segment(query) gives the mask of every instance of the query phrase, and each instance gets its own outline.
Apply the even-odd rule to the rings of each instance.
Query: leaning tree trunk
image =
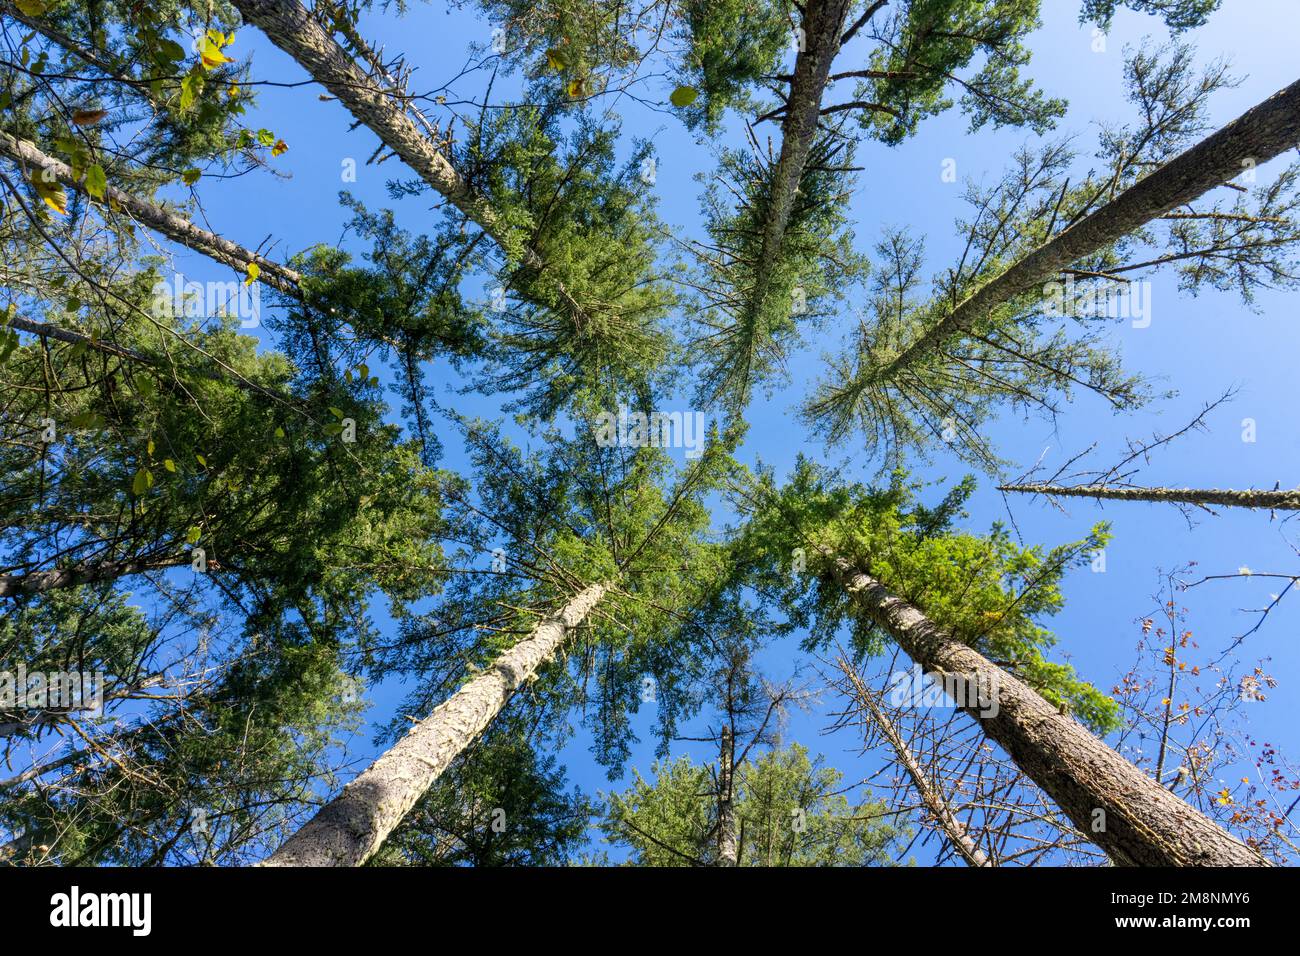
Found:
[[[246,21],[262,30],[273,43],[291,57],[342,103],[357,120],[369,128],[426,183],[436,190],[499,243],[505,243],[506,230],[489,201],[470,184],[395,101],[393,94],[356,65],[346,52],[298,0],[232,0]]]
[[[718,865],[734,867],[739,866],[734,797],[735,744],[731,726],[724,726],[721,735],[718,784]]]
[[[32,572],[21,575],[0,575],[0,599],[43,593],[48,591],[107,581],[152,570],[162,570],[190,563],[190,556],[185,556],[152,560],[108,561],[71,568]]]
[[[17,331],[26,332],[44,339],[51,339],[74,345],[80,345],[103,354],[171,373],[174,369],[174,364],[165,365],[161,360],[103,339],[62,328],[52,324],[39,322],[13,315],[6,318],[0,318],[0,328],[7,326]],[[217,363],[218,372],[200,369],[186,370],[191,374],[214,381],[228,382],[243,390],[255,393],[289,405],[296,405],[300,403],[296,397],[270,389],[246,378],[223,364]]]
[[[891,592],[879,581],[840,558],[835,575],[860,609],[893,637],[903,651],[926,672],[977,690],[984,702],[958,702],[1009,755],[1020,769],[1055,801],[1077,827],[1120,865],[1183,866],[1268,866],[1266,859],[1172,794],[1069,717],[1062,714],[1025,683],[997,667],[976,650],[952,638],[914,606]]]
[[[954,814],[947,800],[934,783],[924,772],[892,719],[887,715],[870,689],[865,686],[855,670],[841,657],[838,664],[853,688],[853,695],[895,753],[897,761],[907,774],[924,806],[959,856],[971,867],[988,867],[994,865],[971,837],[968,829]]]
[[[879,372],[879,381],[888,381],[946,341],[974,327],[1000,305],[1051,280],[1070,264],[1110,245],[1171,210],[1236,177],[1245,169],[1244,162],[1263,164],[1300,142],[1300,80],[1248,111],[1124,191],[1120,195],[1023,258],[962,302],[945,318],[926,332]]]
[[[429,186],[438,192],[503,249],[508,259],[518,258],[527,269],[537,274],[547,268],[547,261],[535,248],[521,246],[519,232],[504,222],[489,199],[452,165],[442,150],[397,103],[403,93],[391,88],[390,80],[372,53],[373,67],[380,75],[379,81],[362,70],[335,39],[298,0],[232,0],[244,19],[262,30],[274,44],[294,59],[311,77],[335,96],[358,122],[366,126]],[[578,302],[564,282],[552,276],[550,280],[565,312],[580,330],[593,321],[585,306]],[[548,293],[533,292],[526,281],[515,287],[519,293],[547,308],[556,308]]]
[[[1159,487],[1118,487],[1106,485],[1079,485],[1071,486],[1036,483],[1001,485],[998,490],[1044,495],[1051,497],[1089,497],[1097,499],[1175,503],[1284,510],[1300,510],[1300,489],[1271,490],[1185,489]]]
[[[359,866],[369,859],[438,777],[487,727],[507,703],[517,688],[555,655],[572,630],[582,623],[607,591],[607,585],[597,584],[582,590],[557,613],[540,622],[529,637],[496,659],[488,670],[467,683],[355,779],[260,865],[267,866]]]
[[[190,249],[242,272],[246,272],[250,264],[256,264],[260,271],[260,280],[289,295],[299,296],[300,273],[193,224],[186,218],[153,202],[138,197],[109,185],[105,190],[105,197],[143,225]],[[44,153],[31,143],[0,131],[0,152],[21,164],[35,176],[46,174],[67,187],[86,194],[85,181],[78,178],[66,164]]]

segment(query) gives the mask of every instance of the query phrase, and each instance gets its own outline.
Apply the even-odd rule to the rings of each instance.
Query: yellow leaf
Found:
[[[547,66],[552,70],[557,72],[562,71],[565,67],[565,63],[558,50],[553,49],[546,52]]]
[[[209,36],[204,38],[200,54],[200,59],[204,68],[210,70],[224,63],[232,62],[232,58],[226,56],[217,44]]]
[[[165,468],[168,472],[175,473],[176,471],[176,467],[174,461],[169,458],[164,460],[163,464]]]
[[[53,210],[61,215],[67,215],[67,195],[62,185],[54,181],[47,181],[39,175],[34,181],[37,193],[44,202]]]
[[[247,266],[247,277],[244,282],[246,286],[250,285],[260,276],[260,267],[255,263],[249,263]]]
[[[289,147],[287,145],[282,139],[278,139],[272,147],[271,152],[271,157],[277,157],[287,151]]]
[[[34,17],[40,16],[44,14],[48,8],[48,4],[43,0],[15,0],[15,4],[22,13],[27,16]]]

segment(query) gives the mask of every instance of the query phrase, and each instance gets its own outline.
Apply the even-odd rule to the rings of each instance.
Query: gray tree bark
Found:
[[[887,381],[946,341],[971,328],[1013,297],[1042,286],[1071,264],[1115,242],[1149,222],[1241,174],[1245,161],[1260,165],[1300,143],[1300,80],[1254,107],[1124,191],[1119,196],[1035,250],[957,305],[951,313],[921,336],[878,373],[879,381]]]
[[[1096,499],[1213,505],[1228,507],[1263,508],[1279,510],[1300,510],[1300,489],[1263,490],[1202,489],[1154,487],[1137,488],[1102,485],[1079,485],[1071,486],[1036,483],[1001,485],[998,490],[1066,497],[1090,497]]]
[[[391,94],[355,64],[346,52],[298,0],[232,0],[246,21],[262,30],[274,44],[293,58],[308,74],[336,97],[356,119],[373,131],[387,147],[399,156],[419,177],[445,197],[500,244],[505,244],[505,229],[489,202],[472,187],[394,101]]]
[[[155,203],[142,199],[110,185],[105,189],[105,198],[116,204],[145,226],[178,243],[241,272],[246,272],[249,264],[256,264],[260,271],[259,280],[290,295],[298,296],[300,276],[297,272],[213,233],[198,227],[182,216]],[[74,176],[70,167],[58,160],[45,154],[33,144],[0,131],[0,152],[21,164],[35,175],[45,172],[66,187],[85,193],[85,183]]]
[[[246,21],[260,28],[276,46],[291,56],[305,71],[338,99],[357,120],[369,128],[423,180],[480,227],[509,256],[519,255],[525,267],[538,272],[546,268],[546,262],[535,249],[515,243],[489,200],[472,187],[407,113],[393,102],[398,91],[387,89],[358,67],[343,48],[298,0],[231,0]],[[591,322],[587,310],[579,303],[561,280],[554,285],[570,318],[580,328]]]
[[[93,340],[88,336],[47,323],[33,321],[14,315],[3,320],[3,324],[20,331],[44,338],[50,338],[70,344],[77,345],[83,344],[87,347],[103,354],[150,366],[156,366],[157,362],[138,352],[97,338]]]
[[[5,326],[40,337],[52,339],[74,345],[83,345],[100,353],[169,372],[174,370],[161,360],[99,338],[95,338],[50,324],[25,319],[15,315],[0,319],[0,328]],[[227,381],[244,390],[264,396],[292,407],[301,407],[302,401],[293,396],[267,388],[246,378],[220,361],[213,361],[220,371],[196,370],[192,373],[216,381]],[[200,354],[204,354],[201,349],[196,349]]]
[[[507,703],[516,689],[545,663],[554,657],[573,629],[580,625],[604,596],[608,585],[598,584],[583,589],[558,612],[540,622],[529,637],[497,658],[488,670],[468,682],[356,778],[260,865],[282,867],[307,866],[359,866],[372,856],[430,786],[486,728]]]
[[[151,570],[159,570],[186,564],[191,560],[188,554],[164,559],[121,561],[107,561],[64,569],[36,571],[21,575],[0,575],[0,597],[13,597],[36,594],[62,588],[68,588],[90,583],[97,583]]]
[[[837,560],[836,577],[865,615],[887,632],[921,669],[942,679],[958,678],[966,686],[993,694],[991,703],[971,705],[968,694],[963,709],[979,722],[985,733],[1005,750],[1021,770],[1058,804],[1074,825],[1120,865],[1180,866],[1268,866],[1266,859],[1169,792],[1071,718],[1061,713],[1017,677],[1002,670],[974,649],[952,638],[918,609],[842,558]]]
[[[734,796],[735,744],[731,726],[723,726],[721,737],[718,782],[718,849],[720,866],[735,867],[739,865]]]
[[[756,266],[756,280],[746,305],[746,319],[755,322],[768,296],[772,268],[779,258],[797,194],[817,130],[822,98],[832,64],[840,48],[840,41],[851,4],[850,0],[808,0],[802,22],[804,47],[797,55],[783,123],[780,154],[772,175],[771,193],[764,225],[761,249]]]

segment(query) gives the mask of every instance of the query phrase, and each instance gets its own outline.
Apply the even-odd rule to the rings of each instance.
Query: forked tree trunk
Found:
[[[1070,486],[1035,483],[1000,485],[999,490],[1043,495],[1051,497],[1090,497],[1096,499],[1213,505],[1228,507],[1263,508],[1278,510],[1300,510],[1300,489],[1261,490],[1202,489],[1154,487],[1137,488],[1102,485],[1080,485]]]
[[[1009,755],[1020,769],[1055,801],[1075,825],[1120,865],[1181,866],[1268,866],[1264,858],[1164,788],[1069,717],[1062,714],[1025,683],[994,665],[977,651],[951,637],[914,606],[888,590],[882,583],[840,558],[835,575],[857,605],[873,621],[891,635],[905,653],[927,673],[990,696],[983,704],[973,701],[968,693],[960,704]]]
[[[907,743],[890,717],[885,712],[871,690],[864,685],[857,673],[842,657],[838,665],[853,687],[854,697],[867,712],[871,720],[894,751],[897,761],[907,774],[924,806],[960,857],[971,867],[987,867],[993,865],[971,837],[967,828],[955,815],[943,794],[921,768]]]
[[[299,296],[300,273],[197,226],[184,217],[155,203],[135,196],[110,185],[105,189],[105,198],[114,203],[143,225],[190,249],[242,272],[246,272],[249,264],[256,264],[260,271],[260,280],[289,295]],[[34,176],[49,175],[66,187],[86,194],[85,181],[78,179],[66,164],[44,153],[31,143],[0,131],[0,153],[18,162]]]
[[[1241,174],[1251,164],[1260,165],[1300,143],[1300,80],[1267,99],[1127,189],[1123,193],[1026,256],[971,295],[879,372],[879,381],[887,381],[937,348],[940,344],[972,328],[998,307],[1020,294],[1039,288],[1073,263],[1117,241],[1146,224]]]
[[[509,701],[516,689],[556,654],[572,630],[582,623],[604,595],[608,585],[596,584],[581,591],[558,612],[540,622],[529,637],[498,657],[488,670],[467,683],[371,765],[260,865],[267,866],[359,866],[372,856],[420,798],[458,755],[471,745]]]
[[[730,726],[723,726],[721,737],[718,782],[718,862],[720,866],[734,867],[739,866],[734,797],[735,743]]]

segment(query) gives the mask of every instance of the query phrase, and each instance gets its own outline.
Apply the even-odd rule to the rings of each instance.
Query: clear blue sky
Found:
[[[1129,367],[1160,378],[1177,396],[1120,418],[1084,395],[1055,424],[1004,417],[991,432],[1002,455],[1025,466],[1044,454],[1048,469],[1097,440],[1103,457],[1122,449],[1125,439],[1176,429],[1229,386],[1241,386],[1237,400],[1213,414],[1208,434],[1190,435],[1160,453],[1139,481],[1220,488],[1300,484],[1300,422],[1295,414],[1295,356],[1300,353],[1300,324],[1283,294],[1262,294],[1254,314],[1232,295],[1211,291],[1188,299],[1166,278],[1155,279],[1151,327],[1113,326]],[[1205,573],[1300,570],[1300,560],[1288,542],[1299,530],[1256,512],[1227,512],[1189,524],[1175,508],[1074,502],[1065,515],[1025,499],[1010,502],[1024,541],[1049,545],[1077,539],[1098,519],[1110,520],[1114,533],[1105,573],[1075,572],[1065,581],[1066,610],[1052,622],[1060,647],[1085,676],[1107,690],[1133,661],[1138,618],[1152,609],[1159,572],[1196,560]],[[269,127],[291,146],[274,164],[287,178],[258,175],[227,182],[202,181],[199,193],[214,229],[247,245],[273,234],[281,254],[337,240],[347,216],[336,197],[346,187],[373,207],[390,206],[383,183],[405,173],[394,159],[377,168],[361,165],[377,144],[371,132],[348,130],[349,118],[338,104],[318,100],[318,86],[263,90],[249,125]],[[956,159],[959,179],[994,180],[1015,148],[1034,138],[1020,129],[966,135],[965,117],[954,111],[924,123],[919,134],[896,149],[865,143],[857,156],[863,171],[851,206],[859,250],[868,250],[886,226],[906,224],[927,236],[927,267],[937,272],[961,251],[952,220],[965,212],[959,184],[941,182],[941,162]],[[1076,23],[1078,0],[1044,0],[1044,27],[1032,37],[1030,73],[1048,94],[1067,98],[1070,111],[1055,135],[1075,134],[1086,152],[1096,122],[1131,119],[1123,94],[1122,47],[1165,40],[1165,28],[1155,18],[1120,12],[1103,53],[1094,52],[1091,30]],[[1226,57],[1244,82],[1215,96],[1210,108],[1218,125],[1296,79],[1296,0],[1227,0],[1208,25],[1192,35],[1202,61]],[[751,431],[740,457],[788,469],[798,451],[832,462],[850,461],[854,475],[869,479],[879,465],[846,448],[832,453],[802,440],[790,412],[820,372],[823,350],[836,345],[852,319],[845,314],[792,359],[790,387],[750,408]],[[448,12],[438,3],[416,4],[404,20],[375,15],[363,21],[363,31],[420,67],[415,88],[436,87],[459,71],[469,42],[488,43],[492,27],[470,11]],[[711,154],[670,115],[624,101],[624,133],[652,139],[658,152],[657,190],[663,219],[697,234],[699,185],[692,177],[712,170]],[[1295,648],[1299,595],[1281,606],[1239,652],[1246,659],[1269,656],[1279,686],[1267,702],[1252,705],[1252,727],[1259,738],[1300,753],[1300,736],[1293,714],[1300,674]],[[1206,586],[1184,595],[1198,640],[1207,649],[1221,648],[1255,620],[1237,609],[1265,605],[1275,583],[1239,580]],[[788,734],[857,780],[874,766],[847,735],[821,736],[830,706],[793,717]],[[305,74],[251,29],[244,28],[231,54],[254,54],[255,78],[301,82]],[[561,755],[572,780],[589,792],[610,787],[581,730]],[[979,531],[1008,516],[1002,498],[985,477],[973,500],[968,526]],[[773,678],[785,677],[800,657],[793,640],[772,652],[764,662]],[[430,218],[427,200],[405,200],[397,206],[402,225],[417,231]],[[400,686],[376,688],[373,727],[383,726],[402,694]],[[921,475],[956,479],[969,470],[942,455]],[[474,413],[496,416],[497,399],[455,398],[456,405]],[[643,739],[629,763],[647,773],[652,760],[653,740]],[[210,264],[182,255],[182,270],[199,280],[214,275]],[[344,185],[339,175],[345,158],[357,159],[358,182]],[[445,466],[459,469],[465,459],[449,436]],[[1257,442],[1241,441],[1241,419],[1257,422]],[[646,739],[654,715],[643,710],[635,724]],[[455,379],[440,365],[428,373],[454,386]],[[645,94],[666,99],[669,87],[651,84]],[[367,736],[357,741],[357,754],[374,752]],[[456,92],[476,92],[477,81]]]

